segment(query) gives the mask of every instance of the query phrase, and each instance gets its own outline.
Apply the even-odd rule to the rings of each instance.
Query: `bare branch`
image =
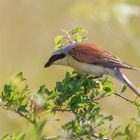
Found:
[[[28,121],[34,125],[36,125],[36,119],[32,120],[31,119],[26,116],[28,115],[24,115],[24,114],[20,112],[15,110],[14,112],[18,114],[22,117],[26,119]]]
[[[131,103],[134,101],[132,100],[131,100],[125,97],[120,94],[119,94],[116,92],[113,93],[113,94],[128,102]],[[110,96],[106,96],[104,93],[98,97],[94,99],[93,100],[93,101],[97,101],[105,97],[109,97]]]
[[[62,139],[66,139],[66,140],[74,138],[74,136],[72,135],[59,135],[57,136],[49,136],[42,139],[45,140],[49,140]],[[99,137],[99,135],[95,133],[93,136],[94,138],[98,139]],[[102,140],[112,140],[106,137],[103,137]]]
[[[72,39],[67,36],[63,37],[67,39],[68,39],[69,43],[72,44],[73,43]]]
[[[122,95],[115,92],[113,93],[117,96],[130,103],[134,102],[133,101],[123,96]]]
[[[60,111],[64,112],[65,111],[69,112],[73,111],[69,109],[65,109],[57,108],[56,111]]]
[[[71,139],[73,137],[70,135],[59,135],[57,136],[49,136],[42,139],[45,140],[49,140],[62,139]]]

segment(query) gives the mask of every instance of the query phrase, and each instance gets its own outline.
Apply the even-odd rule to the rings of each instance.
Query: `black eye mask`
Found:
[[[48,67],[54,62],[57,60],[61,59],[65,57],[65,54],[63,53],[59,54],[56,54],[50,57],[48,61],[45,65],[44,67]]]

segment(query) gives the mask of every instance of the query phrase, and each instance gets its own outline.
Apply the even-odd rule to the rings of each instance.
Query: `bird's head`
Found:
[[[45,68],[51,66],[53,64],[55,64],[58,65],[56,64],[61,65],[66,65],[67,61],[67,59],[66,59],[69,53],[71,48],[77,45],[75,44],[70,44],[70,45],[63,47],[59,49],[54,52],[53,52],[48,61],[44,66]]]

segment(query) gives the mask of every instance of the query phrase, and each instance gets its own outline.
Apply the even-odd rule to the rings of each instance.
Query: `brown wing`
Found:
[[[128,64],[123,61],[118,57],[107,51],[102,48],[101,48],[96,45],[89,43],[81,43],[71,49],[70,54],[72,57],[81,62],[84,62],[96,65],[105,66],[103,67],[118,68],[135,69],[137,68],[134,68],[134,67]]]

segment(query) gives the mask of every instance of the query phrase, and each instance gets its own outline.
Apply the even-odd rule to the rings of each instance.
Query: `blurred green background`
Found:
[[[34,93],[44,82],[50,90],[55,86],[55,82],[63,79],[65,72],[72,69],[61,66],[53,66],[47,69],[42,68],[52,52],[53,52],[54,44],[54,37],[59,34],[61,29],[71,29],[77,27],[82,27],[87,29],[89,41],[96,43],[101,45],[134,66],[140,68],[140,0],[70,0],[38,0],[0,0],[0,76],[0,89],[7,82],[12,75],[21,71],[24,72],[26,79]],[[136,110],[132,106],[118,98],[107,98],[100,101],[103,110],[105,114],[113,114],[115,118],[115,123],[119,124],[123,123],[124,125],[129,120],[128,116],[136,116]],[[0,110],[0,134],[7,132],[15,132],[21,130],[26,130],[27,126],[23,125],[23,119],[9,111]],[[125,70],[126,75],[138,86],[140,83],[140,71],[135,71]],[[52,129],[59,128],[59,125],[52,120],[49,124]],[[113,79],[116,85],[115,89],[120,92],[121,83]],[[132,92],[128,89],[125,96],[131,97]],[[60,116],[67,120],[68,114],[60,114]]]

